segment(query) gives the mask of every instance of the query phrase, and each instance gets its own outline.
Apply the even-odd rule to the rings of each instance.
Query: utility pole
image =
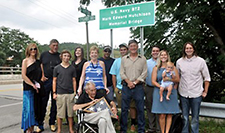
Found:
[[[83,17],[79,17],[78,20],[80,22],[85,22],[86,26],[86,31],[87,45],[87,60],[89,60],[89,42],[88,27],[88,21],[95,20],[95,15],[91,15],[91,13],[88,9],[87,11],[87,7],[85,8],[84,9],[81,5],[78,9],[78,11],[82,11],[80,12],[86,15]]]

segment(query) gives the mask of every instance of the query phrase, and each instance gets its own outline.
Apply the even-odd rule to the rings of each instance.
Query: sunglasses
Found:
[[[111,50],[106,50],[108,49],[104,50],[104,52],[112,53],[111,52]]]
[[[30,48],[30,51],[35,50],[36,52],[37,48]]]

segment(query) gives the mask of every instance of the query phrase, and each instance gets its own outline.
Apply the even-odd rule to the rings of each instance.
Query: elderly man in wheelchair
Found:
[[[84,121],[85,121],[92,124],[96,124],[98,127],[98,132],[101,133],[116,133],[116,132],[113,125],[112,120],[108,109],[97,112],[91,113],[85,113],[84,118],[83,117]],[[86,93],[81,94],[80,96],[73,107],[74,112],[75,111],[81,109],[82,109],[91,105],[92,105],[98,101],[101,97],[98,96],[98,93],[96,93],[96,88],[94,83],[92,82],[88,82],[87,84],[86,82],[85,91]],[[111,101],[105,97],[107,102],[108,102],[111,107],[112,111],[112,113],[116,115],[117,113],[117,111],[115,103],[112,101]]]

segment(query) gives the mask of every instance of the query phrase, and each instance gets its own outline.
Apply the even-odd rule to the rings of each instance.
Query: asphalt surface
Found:
[[[0,133],[22,133],[21,126],[22,106],[22,97],[23,93],[22,86],[22,81],[11,81],[13,82],[8,81],[3,83],[1,80],[0,85],[0,129]],[[45,133],[51,133],[48,123],[48,117],[50,106],[48,106],[47,109],[48,109],[47,113],[44,124],[45,122],[44,128],[46,129],[42,132]],[[68,127],[67,125],[63,125],[62,133],[68,133]],[[48,105],[50,105],[50,100]]]

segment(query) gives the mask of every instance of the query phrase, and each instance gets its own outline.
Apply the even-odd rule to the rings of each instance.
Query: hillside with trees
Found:
[[[39,49],[40,54],[41,53],[49,50],[49,44],[46,44],[42,45],[36,41],[28,35],[21,31],[17,29],[13,29],[6,27],[2,26],[1,28],[0,26],[0,66],[10,66],[8,67],[21,66],[21,65],[22,60],[25,58],[25,52],[26,46],[30,43],[36,43]],[[63,42],[59,44],[59,52],[61,52],[63,50],[69,50],[72,55],[72,60],[74,56],[74,49],[78,46],[80,46],[84,48],[84,53],[85,59],[87,55],[86,48],[86,44],[82,44],[73,42]],[[99,48],[99,57],[103,56],[103,46],[102,44],[92,43],[88,46],[90,47],[94,45],[97,45]],[[117,49],[115,49],[115,57],[119,57],[119,50]]]

